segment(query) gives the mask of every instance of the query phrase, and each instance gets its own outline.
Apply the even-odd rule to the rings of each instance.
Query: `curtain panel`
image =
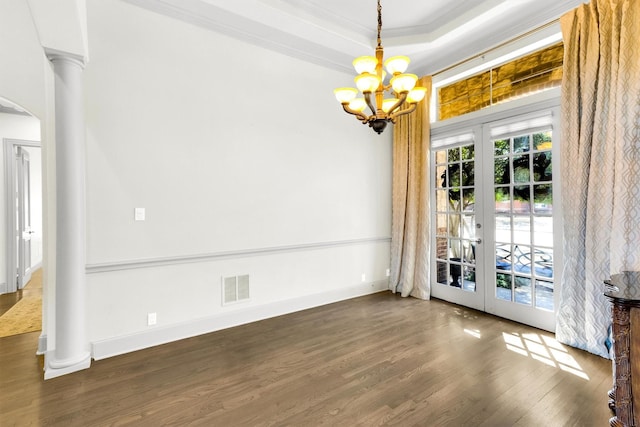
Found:
[[[561,107],[562,113],[562,170],[564,265],[556,332],[559,341],[609,358],[607,343],[610,321],[610,307],[603,295],[603,281],[613,274],[628,270],[640,270],[640,45],[637,38],[640,33],[640,0],[591,0],[590,4],[583,5],[563,16],[561,20],[565,49]]]
[[[389,287],[391,291],[400,293],[403,297],[411,296],[422,299],[430,299],[429,258],[430,254],[429,171],[429,144],[430,136],[429,103],[431,92],[431,76],[425,76],[418,81],[417,86],[427,87],[425,99],[418,104],[415,112],[399,117],[393,128],[393,172],[392,195],[392,230],[390,276]]]

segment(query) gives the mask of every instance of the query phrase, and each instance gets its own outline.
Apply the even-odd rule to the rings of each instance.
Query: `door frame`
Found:
[[[41,142],[38,141],[4,138],[3,143],[4,164],[5,172],[4,176],[5,180],[5,234],[6,238],[5,247],[6,252],[5,257],[6,267],[5,271],[6,289],[7,293],[16,292],[19,288],[18,283],[21,279],[16,272],[13,266],[18,266],[18,254],[17,256],[18,245],[16,241],[18,234],[16,230],[17,224],[15,214],[17,207],[16,200],[12,196],[16,183],[16,174],[17,168],[15,154],[15,148],[19,146],[26,147],[34,147],[41,148]]]
[[[477,132],[477,128],[481,126],[480,133],[474,135],[479,138],[485,138],[484,131],[485,125],[535,113],[544,110],[553,110],[558,111],[560,104],[560,88],[556,88],[508,103],[501,104],[441,122],[431,123],[431,140],[471,131]],[[557,215],[554,215],[554,247],[558,250],[554,251],[554,281],[556,288],[554,292],[554,318],[558,311],[563,262],[562,245],[562,216],[561,205],[562,195],[558,184],[554,189],[554,199],[559,202],[553,205]],[[490,314],[495,314],[495,305],[488,311],[485,303],[489,289],[487,276],[490,272],[491,258],[487,256],[482,267],[485,274],[483,287],[484,292],[482,309],[472,305],[466,305],[461,301],[452,301],[454,294],[459,295],[458,289],[449,290],[442,287],[447,296],[434,296],[452,302],[485,311]],[[559,178],[561,173],[560,166],[561,161],[559,144],[554,144],[553,153],[553,175]],[[553,325],[547,322],[536,319],[533,326],[553,332],[555,328],[555,321]],[[562,137],[560,126],[554,126],[554,140],[560,141]],[[483,207],[482,213],[485,223],[491,218],[487,211],[490,207]],[[483,229],[481,235],[492,232],[491,227],[485,229],[487,224],[483,224]],[[483,241],[483,246],[490,244],[493,239],[488,239]],[[435,285],[433,279],[435,275],[432,269],[432,290]],[[476,183],[481,183],[479,175],[476,175]],[[431,159],[433,148],[431,148],[428,153]],[[480,153],[476,153],[476,157],[483,157]],[[507,314],[507,318],[514,317]]]

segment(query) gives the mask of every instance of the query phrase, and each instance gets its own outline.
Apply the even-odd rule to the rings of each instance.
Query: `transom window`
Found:
[[[490,106],[560,86],[562,78],[562,70],[564,49],[562,41],[560,42],[516,59],[445,86],[440,87],[437,92],[438,106],[438,120],[443,120],[469,113]]]

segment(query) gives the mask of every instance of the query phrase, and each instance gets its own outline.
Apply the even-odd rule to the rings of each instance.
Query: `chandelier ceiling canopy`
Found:
[[[377,29],[377,46],[375,50],[375,56],[362,56],[357,58],[352,62],[358,75],[354,78],[357,88],[346,87],[335,89],[334,94],[346,112],[353,115],[364,124],[369,124],[379,135],[384,130],[389,122],[394,123],[398,116],[411,113],[416,109],[416,105],[424,98],[427,88],[415,86],[418,78],[415,74],[409,74],[405,73],[410,61],[407,56],[394,56],[384,61],[384,54],[381,39],[382,17],[380,0],[377,0],[377,7],[378,24]],[[387,73],[391,76],[388,84],[384,84]],[[367,106],[370,110],[371,114],[364,113]],[[358,92],[362,92],[362,97],[358,97]],[[383,64],[387,71],[383,71]]]

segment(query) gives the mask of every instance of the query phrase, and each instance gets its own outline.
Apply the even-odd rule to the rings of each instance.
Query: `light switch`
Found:
[[[135,220],[136,221],[144,221],[145,219],[145,208],[135,208],[134,214]]]

